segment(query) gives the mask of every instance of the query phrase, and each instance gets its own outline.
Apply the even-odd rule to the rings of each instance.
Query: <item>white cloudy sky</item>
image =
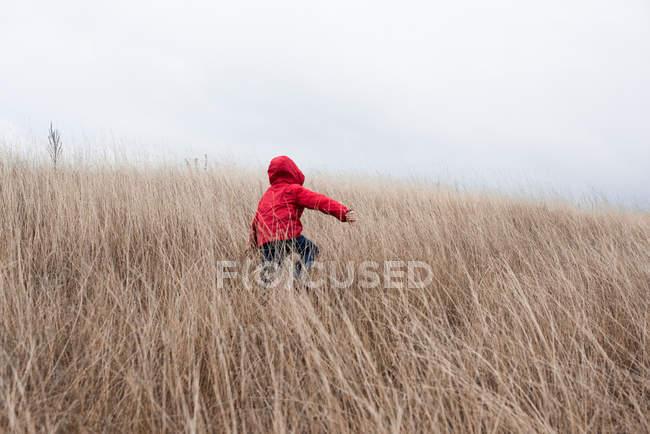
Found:
[[[97,144],[109,137],[134,148],[145,145],[158,151],[184,157],[207,153],[213,158],[225,156],[238,162],[259,164],[278,154],[288,154],[307,169],[347,169],[403,175],[411,173],[464,183],[548,188],[576,196],[598,192],[615,202],[648,209],[650,191],[650,0],[530,0],[378,1],[176,1],[2,0],[0,11],[0,136],[19,147],[40,139],[52,119],[69,142]]]

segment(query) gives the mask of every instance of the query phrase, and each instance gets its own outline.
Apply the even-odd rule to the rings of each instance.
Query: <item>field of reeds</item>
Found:
[[[0,431],[25,432],[442,432],[650,432],[650,214],[597,205],[579,208],[565,202],[469,193],[419,182],[393,182],[382,178],[308,177],[305,186],[330,195],[356,210],[361,220],[354,227],[314,211],[304,212],[305,235],[319,244],[322,260],[337,263],[415,259],[430,265],[434,278],[425,288],[320,287],[309,293],[282,285],[268,291],[230,278],[218,289],[216,261],[256,258],[246,247],[250,219],[267,183],[264,173],[217,166],[207,168],[70,165],[57,168],[7,157],[0,164]]]

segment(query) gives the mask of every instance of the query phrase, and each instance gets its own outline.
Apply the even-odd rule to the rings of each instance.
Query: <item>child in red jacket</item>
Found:
[[[355,213],[336,201],[324,195],[313,192],[303,187],[305,178],[303,174],[293,161],[288,156],[279,156],[271,160],[268,170],[270,186],[259,201],[258,208],[252,223],[250,235],[250,247],[258,247],[262,256],[262,261],[264,265],[278,266],[290,252],[296,252],[302,259],[295,264],[295,277],[300,277],[304,268],[308,270],[318,255],[318,246],[302,235],[302,225],[300,219],[304,208],[315,209],[327,214],[334,216],[343,222],[355,223],[356,219]]]

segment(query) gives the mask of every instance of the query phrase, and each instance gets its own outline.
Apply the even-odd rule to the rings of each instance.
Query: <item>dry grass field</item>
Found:
[[[419,183],[307,176],[307,187],[333,196],[358,211],[360,222],[353,227],[314,211],[304,213],[305,235],[319,244],[323,262],[417,260],[430,264],[435,279],[424,288],[321,288],[308,293],[281,286],[271,290],[263,304],[261,288],[229,278],[223,288],[216,287],[217,260],[244,260],[250,220],[267,182],[264,175],[226,167],[194,168],[71,165],[55,171],[48,166],[7,158],[0,163],[0,431],[23,432],[186,432],[650,432],[650,214],[597,206],[582,209],[563,202],[473,194]]]

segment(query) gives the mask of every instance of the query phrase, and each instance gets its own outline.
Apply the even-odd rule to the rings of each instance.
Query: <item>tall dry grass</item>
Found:
[[[356,208],[362,220],[355,228],[314,212],[305,213],[305,234],[321,246],[321,260],[347,261],[422,260],[431,265],[436,278],[424,289],[319,289],[314,296],[280,287],[271,292],[267,305],[261,305],[261,290],[229,281],[223,290],[216,286],[216,260],[242,260],[251,216],[266,183],[263,176],[220,167],[207,171],[166,168],[68,167],[57,171],[12,159],[0,165],[0,429],[19,432],[48,431],[412,432],[416,431],[475,432],[648,432],[650,428],[650,347],[649,342],[650,215],[603,208],[582,211],[567,204],[516,200],[454,192],[419,184],[395,184],[379,180],[361,182],[308,177],[307,184]]]

